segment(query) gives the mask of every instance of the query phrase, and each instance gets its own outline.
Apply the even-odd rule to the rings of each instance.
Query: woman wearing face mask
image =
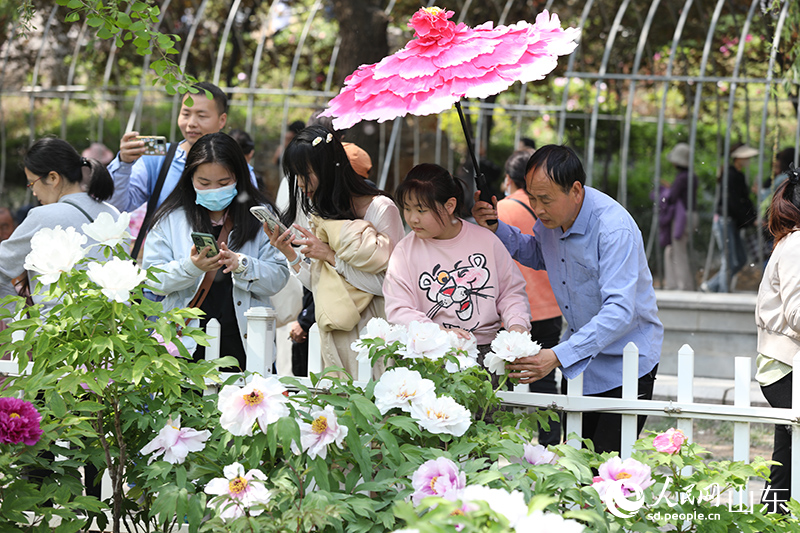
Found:
[[[237,358],[241,370],[246,366],[244,339],[247,323],[243,313],[253,306],[271,306],[270,298],[284,287],[289,277],[289,270],[283,255],[271,246],[258,221],[248,210],[257,204],[271,206],[266,198],[252,185],[246,161],[239,145],[225,133],[213,133],[201,137],[188,152],[185,168],[177,186],[156,212],[153,227],[145,242],[143,263],[145,267],[153,266],[164,271],[156,274],[159,283],[152,284],[156,292],[166,295],[162,303],[165,310],[197,305],[195,297],[208,274],[213,280],[199,308],[206,313],[198,325],[204,328],[208,320],[215,317],[221,324],[221,356],[231,355]],[[216,255],[207,255],[208,246],[198,250],[190,236],[192,232],[208,233],[217,238],[219,251]],[[194,351],[194,360],[204,359],[205,348],[198,345]],[[185,340],[188,350],[195,348],[193,341]]]

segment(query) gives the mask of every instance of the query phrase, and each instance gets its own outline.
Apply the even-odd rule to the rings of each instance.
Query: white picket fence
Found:
[[[667,400],[642,400],[637,398],[638,386],[638,348],[630,342],[623,353],[623,398],[584,397],[582,391],[582,376],[569,381],[566,395],[527,392],[527,386],[519,386],[513,391],[500,391],[499,395],[505,404],[517,407],[551,408],[566,413],[566,434],[581,435],[582,413],[593,411],[613,412],[622,415],[622,437],[621,454],[623,458],[630,457],[636,437],[637,415],[664,416],[675,419],[675,426],[683,431],[689,440],[693,441],[694,419],[724,420],[734,422],[733,447],[733,460],[750,462],[750,423],[785,424],[800,428],[800,380],[793,380],[792,410],[750,406],[750,381],[751,359],[747,357],[735,357],[734,405],[696,402],[693,390],[695,353],[689,345],[685,345],[678,351],[678,390],[676,398]],[[271,373],[275,355],[275,311],[264,308],[251,308],[246,314],[248,321],[246,344],[248,370],[264,375]],[[315,324],[309,334],[309,372],[318,373],[322,370],[318,330]],[[210,359],[219,357],[219,324],[213,319],[207,327],[207,333],[212,337],[205,356]],[[365,387],[371,376],[371,369],[368,363],[361,363],[354,383]],[[792,431],[792,462],[800,465],[800,431]],[[792,471],[791,494],[800,495],[800,467]],[[0,373],[17,374],[17,361],[0,361]],[[746,503],[743,491],[734,496],[734,503]],[[800,354],[793,361],[795,368],[800,368]],[[110,492],[104,483],[103,497],[107,497]],[[298,378],[309,386],[308,378]],[[572,446],[579,446],[578,441],[569,441]]]

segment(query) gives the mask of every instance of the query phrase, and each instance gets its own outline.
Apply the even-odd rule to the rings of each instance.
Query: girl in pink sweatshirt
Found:
[[[475,336],[479,346],[490,344],[502,326],[511,331],[528,332],[530,327],[530,314],[524,279],[501,241],[491,231],[460,219],[464,189],[460,180],[454,179],[446,169],[434,164],[419,164],[412,169],[395,193],[395,199],[411,232],[396,245],[390,258],[383,286],[386,313],[388,322],[406,325],[413,321],[434,322],[444,329],[455,330],[460,336],[467,337],[469,332]]]

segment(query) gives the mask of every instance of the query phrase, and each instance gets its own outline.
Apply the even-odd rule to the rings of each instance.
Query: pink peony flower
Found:
[[[161,429],[156,437],[141,449],[142,455],[153,454],[148,461],[148,465],[159,456],[163,454],[163,460],[172,464],[183,464],[189,452],[202,451],[205,447],[205,443],[211,435],[209,430],[198,431],[194,429],[180,427],[180,415],[175,420],[169,419],[166,425]]]
[[[263,509],[249,509],[254,505],[264,505],[270,501],[271,494],[264,484],[267,479],[266,475],[258,469],[252,469],[246,473],[243,466],[238,463],[234,463],[224,468],[223,472],[225,477],[212,479],[205,487],[206,494],[216,496],[209,500],[208,504],[216,508],[222,519],[226,521],[245,516],[245,512],[249,510],[252,517],[262,513]]]
[[[313,459],[318,456],[326,460],[328,444],[335,443],[341,450],[343,442],[348,433],[348,427],[339,424],[333,406],[328,405],[323,409],[312,410],[310,414],[314,419],[313,423],[300,422],[301,442],[302,450],[308,452],[309,458]],[[294,453],[299,454],[300,450],[293,441],[292,448]]]
[[[262,431],[266,432],[268,425],[289,414],[289,410],[286,404],[287,398],[283,393],[287,391],[277,378],[271,376],[264,378],[258,375],[254,375],[249,383],[242,388],[235,385],[227,385],[219,392],[218,407],[222,414],[220,418],[220,425],[231,433],[238,436],[253,436],[253,424],[257,421]]]
[[[421,40],[426,41],[430,41],[432,45],[437,42],[443,44],[451,42],[456,32],[456,26],[447,20],[454,16],[454,11],[446,11],[440,8],[434,6],[419,9],[412,17],[407,26],[415,30],[415,36]],[[464,25],[462,24],[457,27],[461,29]]]
[[[29,446],[35,445],[41,437],[43,432],[40,426],[41,416],[31,403],[20,399],[9,397],[0,397],[0,443],[9,444],[17,444],[22,443]]]
[[[628,495],[635,492],[636,488],[643,490],[653,484],[654,481],[651,476],[651,468],[633,458],[629,458],[623,461],[617,456],[610,459],[598,467],[598,476],[595,476],[593,485],[600,495],[603,496],[608,483],[619,482],[624,495]]]
[[[532,465],[549,464],[556,464],[558,457],[555,453],[548,450],[540,444],[534,445],[530,443],[526,443],[524,446],[524,452],[523,459]]]
[[[655,437],[653,442],[655,449],[659,452],[673,454],[678,452],[686,438],[682,431],[671,427],[669,430]]]
[[[438,496],[453,501],[458,500],[460,490],[466,487],[466,478],[465,473],[460,471],[457,465],[452,460],[442,457],[424,462],[412,475],[412,485],[415,491],[412,495],[412,502],[417,506],[425,497]]]
[[[171,341],[167,343],[161,335],[155,332],[152,332],[151,335],[158,343],[162,345],[166,348],[168,353],[174,357],[180,357],[180,353],[178,347]]]

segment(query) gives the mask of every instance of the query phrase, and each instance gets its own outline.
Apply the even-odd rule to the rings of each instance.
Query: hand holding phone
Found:
[[[210,248],[205,257],[211,257],[217,255],[219,251],[216,244],[216,239],[212,234],[197,232],[192,232],[191,235],[192,240],[198,252],[201,252],[206,246],[210,246]]]
[[[135,136],[135,140],[144,142],[145,152],[144,150],[144,155],[166,155],[167,151],[167,141],[165,137],[161,136],[144,136]]]
[[[267,208],[265,206],[257,205],[250,208],[250,211],[253,216],[263,223],[266,223],[270,232],[274,232],[276,227],[277,227],[280,234],[284,233],[288,230],[283,223]],[[303,236],[297,232],[293,227],[292,230],[292,234],[299,238],[303,238]]]

